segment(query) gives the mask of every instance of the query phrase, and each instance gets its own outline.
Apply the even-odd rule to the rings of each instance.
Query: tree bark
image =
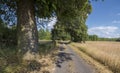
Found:
[[[18,39],[18,44],[19,52],[23,54],[24,54],[29,51],[31,53],[36,53],[38,49],[38,33],[36,24],[35,19],[35,13],[34,0],[18,0],[17,5],[17,31],[18,37],[17,35]]]

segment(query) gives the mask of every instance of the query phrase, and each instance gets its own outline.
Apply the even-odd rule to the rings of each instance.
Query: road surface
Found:
[[[66,49],[63,48],[64,44],[60,46],[59,51],[57,58],[57,60],[55,64],[56,65],[55,69],[53,73],[95,73],[95,69],[93,69],[93,67],[86,63],[78,54],[73,51],[73,49],[71,49],[68,45]]]

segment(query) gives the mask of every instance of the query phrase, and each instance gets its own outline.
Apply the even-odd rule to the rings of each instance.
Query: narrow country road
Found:
[[[55,70],[54,73],[95,73],[95,69],[94,69],[81,58],[80,57],[77,53],[75,53],[73,49],[72,49],[68,46],[63,44],[63,45],[60,46],[59,51],[57,58],[57,60],[55,64],[56,64]],[[62,47],[64,46],[68,47],[65,49]]]

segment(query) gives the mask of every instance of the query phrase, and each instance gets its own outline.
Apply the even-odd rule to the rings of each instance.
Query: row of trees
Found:
[[[63,13],[61,12],[63,15],[59,15],[61,16],[58,15],[58,21],[56,24],[55,26],[54,24],[54,29],[52,29],[52,35],[54,40],[59,38],[60,40],[60,36],[62,40],[66,35],[69,35],[71,39],[69,40],[77,42],[79,42],[77,41],[81,42],[83,41],[84,43],[87,38],[87,27],[85,23],[88,16],[88,14],[90,14],[92,10],[92,8],[90,2],[86,1],[83,1],[83,5],[82,5],[83,7],[79,9],[76,9],[73,7],[72,6],[73,10],[71,11],[65,9],[62,11],[64,11]],[[65,16],[65,14],[64,16],[65,12],[69,12],[67,11],[71,12]],[[68,6],[69,9],[70,6],[68,5],[64,5],[64,7],[67,7]]]
[[[88,35],[88,39],[86,40],[91,41],[120,41],[120,39],[118,38],[103,38],[99,37],[96,35]]]
[[[58,30],[58,28],[57,26],[62,25],[60,26],[64,27],[64,31],[68,33],[71,37],[71,40],[78,41],[85,41],[85,39],[87,32],[87,28],[85,24],[86,19],[91,11],[92,10],[91,5],[89,0],[0,0],[0,19],[1,19],[5,22],[9,24],[13,23],[17,23],[16,28],[17,36],[16,34],[17,42],[17,48],[19,49],[18,53],[25,54],[26,52],[33,53],[38,53],[38,35],[37,26],[36,22],[41,18],[48,18],[54,16],[56,16],[58,21],[56,25],[56,26]],[[55,34],[51,35],[54,36]],[[59,34],[58,32],[57,34]]]

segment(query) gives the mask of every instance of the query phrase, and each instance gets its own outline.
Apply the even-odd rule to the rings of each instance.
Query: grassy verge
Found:
[[[72,45],[74,44],[70,45],[69,45],[73,50],[81,56],[84,60],[90,64],[96,69],[96,73],[112,73],[112,71],[111,71],[106,67],[101,64],[91,57],[87,55],[89,54],[87,54],[82,50],[75,46]]]
[[[17,53],[18,51],[18,49],[14,46],[5,47],[4,45],[4,47],[0,47],[0,73],[42,73],[46,72],[44,73],[49,73],[52,68],[53,58],[54,60],[54,55],[53,55],[56,49],[55,50],[55,46],[53,42],[49,41],[45,41],[44,43],[40,42],[39,47],[39,51],[38,49],[39,53],[39,56],[41,56],[37,59],[39,60],[24,61],[19,57]]]

